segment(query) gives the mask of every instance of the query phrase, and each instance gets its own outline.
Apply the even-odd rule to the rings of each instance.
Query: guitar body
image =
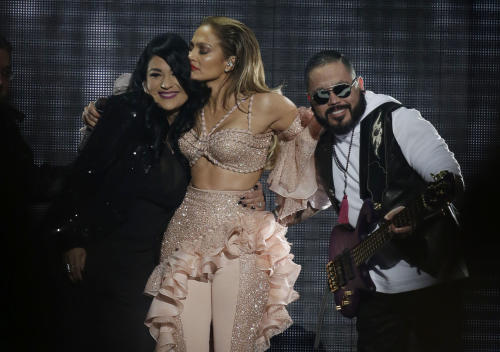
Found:
[[[344,316],[350,318],[356,316],[360,293],[359,290],[375,290],[375,286],[370,278],[367,264],[356,265],[350,251],[366,238],[374,227],[377,221],[371,200],[366,200],[361,208],[356,228],[354,229],[349,225],[345,224],[341,224],[334,227],[331,234],[329,248],[329,260],[334,262],[337,261],[336,268],[340,267],[342,272],[337,272],[336,276],[339,281],[339,287],[334,293],[334,297],[337,310]]]
[[[371,200],[365,200],[362,206],[355,230],[349,225],[339,225],[334,228],[330,237],[329,256],[330,260],[327,265],[327,272],[330,289],[334,294],[337,309],[345,316],[351,318],[357,315],[360,290],[375,290],[375,287],[369,275],[369,269],[367,262],[382,248],[387,248],[387,244],[392,241],[394,234],[390,229],[391,223],[397,227],[410,226],[415,230],[419,226],[429,225],[431,219],[445,215],[444,209],[448,208],[456,189],[455,177],[447,171],[443,171],[435,175],[431,174],[435,181],[428,184],[424,192],[414,199],[389,221],[381,221],[378,228],[373,230],[379,220],[376,215]],[[418,265],[424,268],[429,267],[428,272],[432,273],[432,267],[438,268],[444,266],[434,263],[427,265]],[[413,237],[413,242],[408,242],[411,246],[422,242],[420,237]],[[439,255],[432,255],[431,259],[439,259]],[[376,262],[381,263],[379,256]],[[425,252],[426,247],[419,252]],[[432,239],[436,242],[439,237]],[[424,226],[425,232],[429,232]],[[439,247],[435,243],[434,247]],[[388,253],[384,253],[386,258]]]

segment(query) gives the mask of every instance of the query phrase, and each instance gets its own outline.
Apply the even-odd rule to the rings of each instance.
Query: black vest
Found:
[[[384,209],[389,208],[402,198],[403,191],[408,184],[414,185],[415,183],[424,184],[423,180],[416,173],[406,162],[392,132],[392,125],[391,112],[401,106],[401,104],[390,102],[381,105],[371,112],[361,123],[360,170],[360,199],[371,199],[376,203],[384,203]],[[335,139],[334,134],[328,131],[320,137],[315,152],[315,163],[319,180],[324,186],[330,200],[337,211],[339,210],[339,203],[335,197],[332,170],[332,156]],[[406,177],[411,175],[410,179],[403,180],[401,176]],[[369,141],[381,141],[377,144]],[[389,161],[391,169],[388,171]],[[374,131],[373,125],[377,125]]]
[[[359,159],[360,163],[360,198],[364,200],[371,199],[380,218],[390,210],[399,205],[403,205],[424,190],[426,183],[408,164],[394,136],[392,128],[392,111],[400,108],[401,104],[393,102],[388,102],[377,107],[361,122]],[[393,240],[390,245],[373,258],[372,264],[377,264],[384,268],[390,267],[402,259],[436,277],[443,279],[463,277],[467,275],[460,251],[460,247],[457,238],[457,228],[450,217],[441,217],[430,221],[418,227],[415,236],[410,236],[404,239]],[[335,197],[332,170],[332,156],[335,137],[332,133],[326,132],[320,138],[315,153],[315,159],[318,181],[322,183],[334,208],[339,212],[339,203]]]

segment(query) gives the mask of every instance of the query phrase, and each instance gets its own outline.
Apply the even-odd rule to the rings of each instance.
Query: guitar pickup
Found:
[[[342,266],[344,273],[345,276],[343,282],[340,283],[341,286],[345,286],[347,283],[347,281],[349,281],[355,278],[355,273],[353,269],[350,253],[350,249],[346,249],[342,252],[341,256]]]

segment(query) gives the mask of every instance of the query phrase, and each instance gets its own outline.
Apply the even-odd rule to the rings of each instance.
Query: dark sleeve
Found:
[[[72,165],[66,183],[60,196],[56,198],[49,211],[46,220],[46,227],[49,233],[58,237],[58,242],[62,250],[78,247],[86,247],[93,233],[104,216],[102,200],[100,193],[107,191],[100,188],[106,174],[127,147],[137,130],[138,120],[136,110],[120,104],[120,99],[112,99],[108,104],[101,118],[89,138],[85,146]]]
[[[82,134],[81,139],[77,149],[79,153],[80,152],[84,149],[84,148],[93,131],[93,128],[87,125],[80,131]],[[101,115],[103,114],[106,108],[107,103],[110,98],[110,96],[106,97],[102,97],[98,98],[95,102],[95,107],[96,109],[99,113]]]
[[[83,130],[80,130],[81,135],[82,134],[80,142],[77,149],[78,152],[81,152],[84,148],[91,134],[92,134],[93,128],[89,127],[90,126],[85,126]]]
[[[20,120],[23,115],[10,105],[1,103],[0,106],[0,157],[4,166],[3,170],[0,174],[0,195],[3,205],[1,219],[8,222],[13,221],[13,217],[18,213],[26,211],[31,194],[33,175],[36,170],[36,166],[33,160],[33,154],[31,149],[24,139],[15,120]]]

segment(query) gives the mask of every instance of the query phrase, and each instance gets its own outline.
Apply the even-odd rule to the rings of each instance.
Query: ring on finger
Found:
[[[67,264],[65,265],[67,273],[71,273],[71,265],[69,263],[65,263]]]

